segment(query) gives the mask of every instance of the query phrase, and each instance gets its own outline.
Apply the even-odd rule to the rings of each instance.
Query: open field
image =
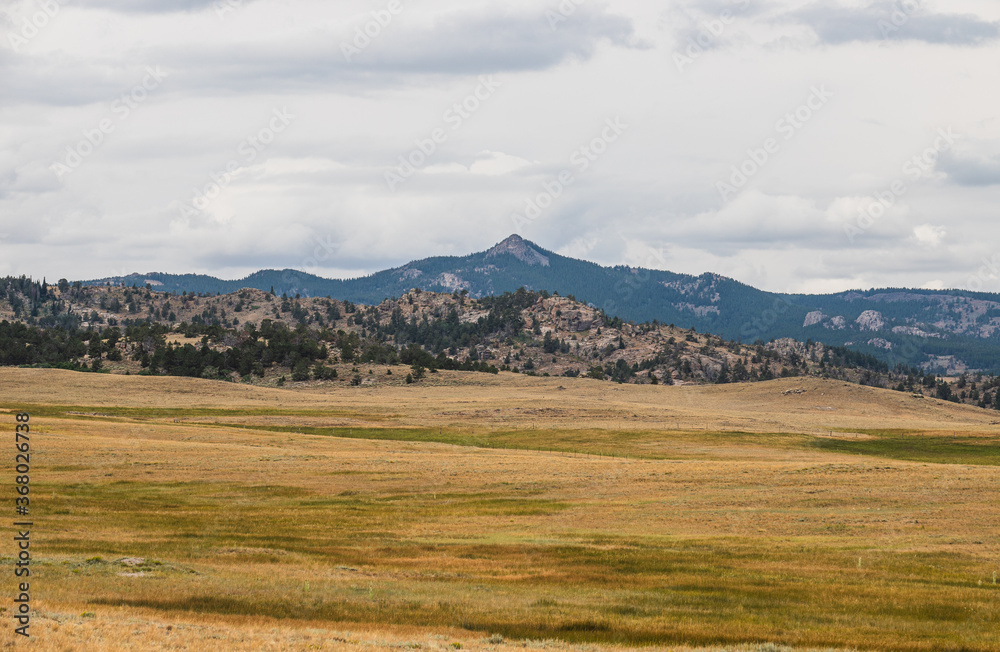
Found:
[[[905,394],[815,379],[794,379],[748,385],[681,387],[618,385],[591,380],[441,372],[411,387],[302,386],[292,391],[180,378],[133,377],[0,368],[0,417],[12,428],[14,411],[32,412],[34,553],[35,647],[45,649],[417,649],[548,649],[713,646],[771,643],[806,649],[1000,650],[1000,503],[1000,428],[993,413]],[[3,559],[8,593],[13,581],[9,543]]]

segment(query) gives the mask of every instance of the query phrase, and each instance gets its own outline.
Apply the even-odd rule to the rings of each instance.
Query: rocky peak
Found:
[[[549,258],[545,256],[532,247],[530,243],[515,233],[486,252],[486,259],[494,258],[506,254],[512,255],[519,260],[530,266],[539,266],[548,267],[550,264]]]

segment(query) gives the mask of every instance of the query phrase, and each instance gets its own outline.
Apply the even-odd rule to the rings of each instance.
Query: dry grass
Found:
[[[332,652],[363,650],[421,650],[454,652],[458,650],[544,652],[631,652],[663,650],[674,652],[791,652],[791,648],[769,644],[755,644],[707,648],[682,646],[645,646],[641,648],[616,645],[570,644],[555,639],[509,641],[498,635],[483,636],[456,629],[405,627],[336,627],[320,622],[299,622],[292,626],[274,619],[213,616],[199,616],[197,620],[167,615],[151,610],[130,608],[111,609],[76,604],[75,612],[40,611],[37,615],[35,639],[18,646],[42,652],[76,650],[228,650],[244,652],[326,650]]]
[[[818,434],[837,429],[983,430],[1000,433],[995,413],[932,399],[915,399],[910,394],[812,378],[787,379],[764,383],[675,387],[653,386],[625,386],[587,379],[529,377],[505,372],[498,376],[443,371],[414,386],[345,387],[306,383],[292,391],[182,378],[90,375],[50,370],[0,368],[4,402],[14,404],[151,408],[183,410],[221,408],[331,413],[354,417],[363,425],[373,420],[405,426],[440,427],[451,425],[485,429],[510,427],[603,428],[703,429],[760,432],[803,432]],[[802,388],[803,394],[784,394]]]
[[[105,376],[0,368],[0,408],[33,407],[36,555],[37,641],[40,649],[347,649],[375,647],[524,649],[523,640],[559,640],[525,647],[727,645],[764,641],[800,647],[918,650],[1000,650],[996,584],[999,519],[994,458],[971,443],[993,442],[999,432],[986,412],[890,392],[812,380],[706,388],[625,387],[585,380],[438,374],[432,384],[401,388],[281,391],[194,380]],[[328,436],[334,428],[358,429],[354,439]],[[120,563],[122,557],[144,558],[138,567]]]

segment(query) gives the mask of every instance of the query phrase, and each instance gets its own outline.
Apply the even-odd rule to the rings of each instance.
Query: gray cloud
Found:
[[[981,187],[985,186],[1000,185],[1000,155],[995,155],[991,157],[980,157],[951,153],[945,153],[937,164],[937,170],[945,173],[952,182],[962,186]]]
[[[784,16],[785,20],[791,19],[811,28],[824,43],[836,45],[853,42],[902,41],[919,41],[934,44],[959,45],[979,45],[1000,38],[1000,23],[986,21],[974,15],[958,14],[928,13],[918,8],[910,14],[901,8],[899,3],[875,2],[865,7],[846,7],[815,3]]]
[[[631,20],[599,10],[580,9],[553,30],[542,9],[529,13],[495,12],[445,15],[427,29],[382,34],[349,62],[345,59],[340,43],[350,43],[354,30],[341,30],[336,34],[292,44],[285,42],[256,42],[243,47],[205,43],[144,49],[133,53],[129,63],[70,60],[59,54],[13,57],[0,48],[0,65],[6,91],[0,105],[17,102],[68,106],[111,101],[142,79],[145,65],[162,66],[171,73],[171,92],[222,95],[251,91],[256,93],[308,91],[356,93],[368,88],[412,85],[416,75],[446,76],[546,70],[568,60],[589,60],[602,40],[620,47],[646,48],[635,39]]]
[[[107,9],[120,13],[172,13],[192,11],[197,11],[217,5],[218,0],[90,0],[82,2],[75,2],[74,4],[81,7]],[[253,0],[239,0],[239,4],[245,4]]]
[[[115,65],[100,71],[90,64],[82,61],[67,61],[61,55],[12,56],[4,57],[0,49],[0,72],[3,76],[5,92],[0,98],[0,106],[9,106],[19,104],[43,104],[53,106],[76,106],[99,102],[110,102],[142,79],[142,69]]]
[[[491,72],[546,69],[569,59],[585,60],[591,57],[600,41],[606,40],[617,46],[627,47],[633,44],[633,28],[630,19],[607,13],[604,9],[596,10],[582,8],[553,30],[543,12],[535,14],[516,14],[512,13],[452,16],[438,22],[433,29],[401,39],[383,53],[373,52],[373,67],[410,72],[462,74]]]
[[[698,0],[675,5],[669,12],[669,20],[677,42],[681,44],[695,43],[703,50],[717,49],[726,42],[736,23],[758,15],[765,11],[765,4],[750,0]]]
[[[292,56],[284,61],[270,53],[250,60],[252,72],[268,77],[304,81],[329,79],[370,81],[376,76],[388,76],[421,74],[442,75],[461,75],[538,70],[545,70],[568,60],[587,60],[593,55],[599,43],[604,40],[621,47],[644,47],[634,41],[632,20],[600,10],[581,9],[553,29],[542,10],[530,13],[498,12],[453,14],[440,17],[430,28],[380,36],[349,62],[345,60],[338,44],[331,56],[316,57],[317,52],[308,53],[303,57]],[[239,61],[230,61],[238,75]],[[343,42],[350,42],[350,35],[345,33]]]
[[[996,249],[1000,123],[996,118],[994,13],[968,18],[976,0],[953,0],[942,20],[917,14],[888,39],[907,46],[870,57],[883,4],[822,12],[809,0],[754,0],[740,13],[738,0],[685,0],[669,4],[622,0],[612,3],[509,0],[413,1],[349,62],[340,49],[386,0],[252,2],[220,21],[210,1],[173,3],[76,0],[35,39],[19,50],[0,46],[0,273],[91,279],[134,271],[203,272],[236,279],[263,267],[297,267],[326,276],[360,275],[422,257],[481,251],[516,230],[511,216],[543,193],[559,195],[522,233],[542,246],[606,264],[653,265],[688,273],[716,272],[772,290],[833,291],[856,287],[963,283]],[[837,92],[837,103],[786,141],[731,202],[720,204],[716,183],[774,132],[777,121],[820,83]],[[721,46],[690,75],[679,75],[671,54],[680,32],[707,29],[730,7],[736,15],[717,40]],[[926,147],[940,125],[968,138],[930,174],[915,180],[900,170],[907,158]],[[503,90],[458,127],[441,119],[449,107],[473,91],[481,74],[494,76]],[[403,187],[391,193],[383,176],[404,154],[424,147],[438,126],[447,136]],[[844,233],[862,209],[902,177],[907,190],[852,243]],[[114,101],[142,81],[147,66],[160,67],[169,75],[127,119],[114,110]],[[249,159],[239,147],[266,126],[275,107],[295,115],[291,126]],[[54,172],[104,119],[115,128],[70,174]],[[608,146],[596,140],[607,120],[617,115],[630,126],[621,139]],[[200,213],[179,210],[218,178],[224,187]],[[976,28],[988,38],[979,49],[935,45],[976,41]],[[335,242],[328,257],[313,261],[318,240]],[[572,5],[565,22],[550,23],[547,13]],[[572,172],[572,183],[551,191],[563,170]],[[228,179],[222,172],[234,160],[239,167]]]

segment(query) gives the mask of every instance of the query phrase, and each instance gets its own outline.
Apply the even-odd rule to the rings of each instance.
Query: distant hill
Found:
[[[711,333],[747,343],[782,338],[819,341],[832,346],[848,346],[894,364],[916,365],[940,373],[958,373],[968,370],[1000,371],[1000,294],[904,289],[857,291],[826,295],[794,295],[765,292],[724,276],[708,273],[697,276],[623,266],[606,267],[552,253],[515,234],[488,250],[462,257],[432,257],[354,280],[327,279],[293,270],[264,270],[239,280],[229,281],[201,275],[139,274],[86,281],[85,285],[146,285],[165,292],[230,293],[246,287],[293,296],[334,298],[369,305],[402,295],[414,288],[437,292],[467,292],[473,299],[523,288],[572,296],[625,320],[659,322]]]
[[[523,290],[473,300],[459,293],[435,293],[416,290],[369,307],[335,299],[279,297],[254,288],[223,295],[175,294],[140,288],[59,283],[56,287],[24,278],[0,278],[0,366],[21,365],[116,373],[192,376],[275,386],[292,383],[408,384],[420,381],[426,371],[442,370],[588,378],[638,384],[696,384],[764,381],[780,377],[821,377],[898,390],[920,399],[928,396],[1000,410],[1000,378],[976,373],[951,381],[911,368],[892,368],[875,357],[840,347],[782,339],[764,344],[740,344],[708,334],[662,324],[627,322],[567,297]],[[411,364],[410,372],[387,368]]]

